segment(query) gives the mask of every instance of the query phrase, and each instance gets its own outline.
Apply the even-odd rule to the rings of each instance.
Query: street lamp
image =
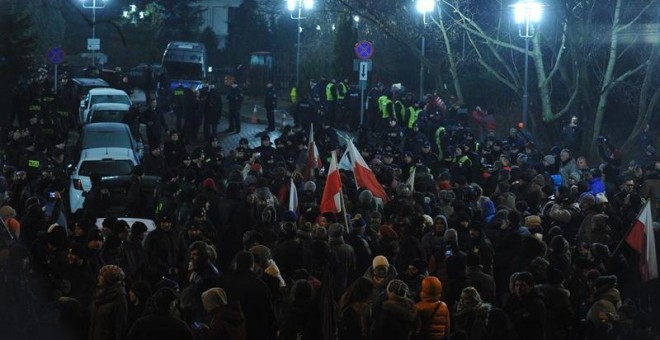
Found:
[[[427,22],[427,18],[426,20],[427,13],[431,13],[435,8],[436,0],[416,0],[416,7],[417,11],[423,15],[423,23],[425,28]],[[425,56],[425,36],[423,30],[422,34],[421,45],[420,72],[419,83],[419,89],[420,93],[419,96],[421,102],[424,98],[424,66],[423,59]]]
[[[314,0],[287,0],[287,7],[290,12],[291,19],[297,20],[297,40],[296,63],[296,82],[295,87],[299,86],[300,76],[300,55],[301,35],[302,29],[300,20],[307,18],[302,16],[302,9],[311,10],[314,5]],[[297,15],[294,15],[294,12],[297,12]]]
[[[95,32],[96,14],[96,10],[105,8],[109,0],[100,0],[101,4],[97,4],[97,0],[92,0],[90,5],[88,0],[80,0],[83,7],[84,8],[88,9],[92,9],[93,16],[92,25],[92,39],[95,39]],[[95,64],[95,54],[96,48],[91,48],[92,54],[92,66],[96,65]]]
[[[540,22],[544,5],[534,0],[521,0],[512,5],[514,12],[514,22],[519,25],[519,36],[525,40],[525,55],[524,78],[524,83],[523,106],[522,117],[523,129],[527,129],[528,109],[529,96],[528,92],[529,54],[529,39],[533,37],[535,33],[534,24]]]

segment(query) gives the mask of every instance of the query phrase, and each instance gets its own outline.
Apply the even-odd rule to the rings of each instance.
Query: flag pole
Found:
[[[341,207],[343,214],[345,225],[345,229],[347,235],[350,231],[349,226],[350,228],[348,221],[347,213],[345,205],[345,202],[343,194],[343,183],[341,180],[341,175],[340,178],[340,184],[341,182],[340,191]]]
[[[650,204],[650,199],[642,208],[640,212],[638,214],[636,218],[633,222],[631,226],[629,226],[628,230],[620,241],[617,246],[612,253],[611,256],[615,255],[620,248],[622,244],[627,238],[636,222],[639,221],[642,214],[646,208],[647,205]]]

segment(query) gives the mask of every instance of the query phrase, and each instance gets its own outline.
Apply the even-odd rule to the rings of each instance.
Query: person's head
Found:
[[[133,283],[131,287],[128,292],[129,302],[134,305],[141,304],[146,304],[148,300],[152,295],[152,290],[151,286],[148,282],[144,281],[138,281]]]
[[[201,296],[202,304],[205,310],[209,313],[215,313],[216,310],[227,304],[228,301],[226,292],[221,288],[215,287],[207,290],[203,292]]]
[[[439,279],[433,276],[428,276],[422,280],[420,296],[423,301],[438,301],[442,294],[442,285]]]
[[[631,178],[626,178],[622,184],[622,190],[623,190],[629,194],[634,192],[635,186],[634,180]]]
[[[479,306],[482,302],[480,295],[476,288],[470,286],[463,289],[460,295],[460,298],[458,302],[457,309],[458,311],[467,310],[473,309]]]
[[[156,108],[158,103],[156,98],[152,98],[150,101],[150,107],[151,109],[155,109]]]
[[[99,270],[99,274],[97,278],[97,287],[101,288],[118,285],[123,285],[124,283],[125,275],[123,271],[119,266],[113,265],[105,265]]]
[[[562,162],[565,162],[571,159],[571,154],[569,150],[567,149],[563,149],[560,153],[560,158]]]
[[[173,289],[166,287],[160,287],[156,292],[153,297],[153,301],[155,306],[157,310],[162,311],[170,312],[174,306],[177,297],[175,292]]]
[[[255,261],[254,256],[251,252],[247,251],[241,251],[236,254],[235,261],[236,271],[243,271],[243,272],[247,271],[251,272],[254,268]]]
[[[409,293],[409,289],[408,285],[404,282],[398,279],[394,279],[389,282],[387,286],[387,292],[388,300],[404,300],[408,298]]]
[[[209,245],[203,241],[195,241],[190,245],[189,250],[189,256],[190,262],[194,265],[204,263],[208,261],[210,257]]]
[[[158,219],[158,227],[163,230],[165,231],[169,231],[172,227],[172,223],[173,223],[170,215],[166,214],[162,214]]]
[[[444,235],[444,234],[446,230],[447,226],[446,218],[442,215],[438,215],[434,220],[434,229],[436,233],[436,234],[440,235]]]
[[[514,294],[519,297],[523,297],[527,295],[531,292],[534,287],[534,279],[533,275],[529,272],[519,272],[514,274],[513,283]]]
[[[374,287],[373,283],[365,277],[359,277],[348,287],[342,296],[340,302],[341,307],[344,307],[354,302],[367,302],[371,296],[373,291]]]
[[[589,168],[586,157],[582,156],[579,156],[576,160],[576,162],[578,169],[589,169]]]
[[[377,286],[382,286],[388,275],[389,271],[390,264],[386,257],[380,255],[373,258],[372,264],[372,282]]]

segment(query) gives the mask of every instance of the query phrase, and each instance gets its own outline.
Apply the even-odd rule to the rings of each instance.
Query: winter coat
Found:
[[[272,250],[273,258],[280,268],[282,276],[286,279],[290,278],[296,270],[303,267],[303,259],[301,255],[303,248],[302,243],[299,239],[296,238],[292,239],[288,239],[281,242]]]
[[[246,340],[246,321],[242,311],[240,302],[233,302],[219,308],[215,312],[207,333],[205,339],[208,340]]]
[[[128,311],[128,306],[123,286],[119,287],[106,287],[102,293],[98,295],[91,308],[91,316],[89,332],[89,340],[123,340],[126,332],[127,317]]]
[[[468,285],[476,288],[480,295],[483,301],[491,303],[496,303],[496,288],[494,279],[491,275],[484,273],[481,267],[467,267],[466,270],[467,281]]]
[[[188,326],[182,321],[172,316],[166,311],[158,310],[137,320],[133,325],[130,330],[127,337],[128,340],[159,339],[165,340],[169,339],[174,340],[192,340],[193,336]]]
[[[158,280],[163,275],[171,268],[183,269],[184,265],[184,256],[185,252],[183,240],[178,232],[173,228],[168,231],[163,230],[159,227],[147,235],[145,250],[147,257],[151,276]]]
[[[450,319],[449,310],[447,306],[443,301],[420,301],[415,306],[418,314],[417,323],[416,335],[415,339],[440,340],[446,339],[450,333]]]
[[[268,286],[250,272],[239,271],[230,275],[222,277],[219,286],[224,289],[227,295],[229,302],[240,302],[245,316],[246,339],[251,340],[274,339],[274,318]]]
[[[546,308],[542,298],[536,289],[534,289],[523,297],[519,297],[515,294],[510,296],[505,305],[504,308],[510,317],[515,331],[518,335],[518,340],[543,340],[545,336],[546,324]]]
[[[349,274],[355,272],[356,260],[355,253],[352,247],[344,242],[343,237],[339,237],[337,238],[330,238],[329,241],[330,251],[334,254],[337,266],[334,275],[334,282],[333,287],[335,296],[340,296],[345,290],[348,284],[348,280]]]
[[[415,320],[417,316],[417,311],[412,301],[405,299],[389,300],[383,302],[380,312],[375,317],[372,334],[372,339],[395,340],[402,340],[411,339],[415,325]]]
[[[566,339],[570,329],[574,321],[575,313],[572,307],[570,299],[570,292],[566,289],[562,287],[548,284],[538,285],[537,289],[542,293],[547,312],[546,317],[546,340],[555,340]]]
[[[338,329],[338,340],[364,340],[369,339],[369,333],[372,320],[372,311],[371,307],[368,303],[360,302],[355,302],[343,309],[339,314]]]
[[[285,316],[278,339],[285,340],[305,340],[320,339],[322,336],[320,331],[321,327],[321,317],[314,303],[310,302],[302,303],[293,302]]]

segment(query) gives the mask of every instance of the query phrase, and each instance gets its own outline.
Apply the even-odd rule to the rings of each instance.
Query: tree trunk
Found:
[[[464,98],[462,92],[461,86],[458,74],[457,66],[452,50],[450,41],[448,37],[446,28],[443,20],[441,15],[439,22],[439,25],[441,29],[443,35],[444,43],[446,48],[447,56],[449,63],[449,70],[452,77],[454,90],[457,98],[460,103],[466,103]]]

